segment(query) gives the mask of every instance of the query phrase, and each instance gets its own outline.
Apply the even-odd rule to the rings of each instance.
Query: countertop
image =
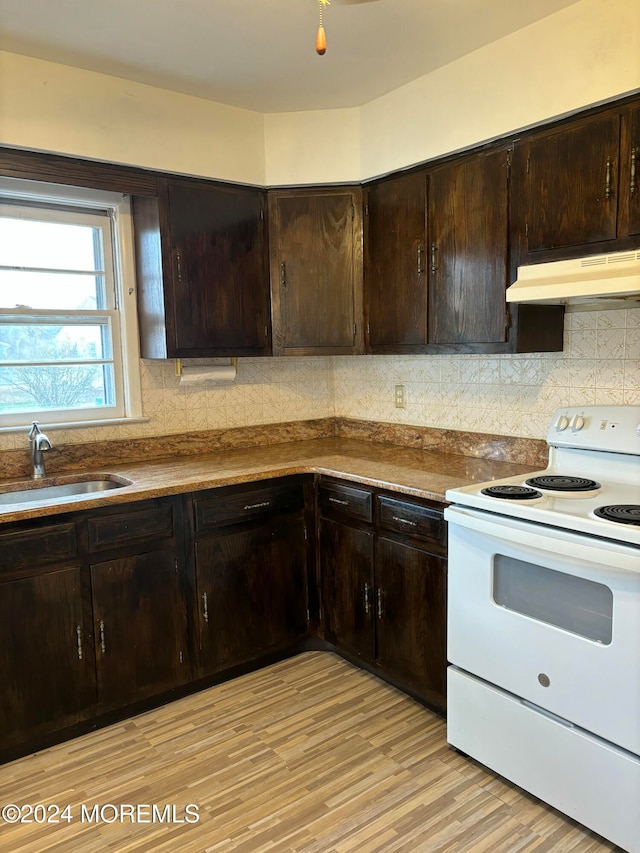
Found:
[[[66,474],[41,480],[39,484],[54,485],[107,473],[130,480],[132,484],[88,497],[50,504],[8,505],[0,506],[0,524],[39,517],[120,504],[146,499],[296,474],[318,473],[417,497],[443,502],[446,489],[530,472],[533,466],[448,453],[410,448],[346,438],[321,438],[243,449],[219,450],[211,453],[170,459],[155,459],[146,463],[115,464]],[[37,486],[34,481],[6,480],[0,483],[0,492]]]

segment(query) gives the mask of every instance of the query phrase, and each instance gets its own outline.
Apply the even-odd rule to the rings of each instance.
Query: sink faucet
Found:
[[[33,422],[28,437],[30,444],[30,457],[33,469],[32,473],[32,477],[37,480],[46,476],[43,452],[52,450],[52,446],[47,436],[39,430],[38,422]]]

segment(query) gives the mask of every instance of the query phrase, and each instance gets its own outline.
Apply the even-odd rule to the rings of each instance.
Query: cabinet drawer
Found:
[[[378,496],[378,522],[380,527],[407,535],[430,540],[444,547],[446,540],[446,527],[442,511],[409,502],[382,496]]]
[[[0,569],[22,568],[37,564],[51,563],[77,556],[77,544],[75,524],[71,523],[63,523],[34,529],[0,534]]]
[[[141,541],[171,537],[174,531],[173,516],[173,509],[170,504],[165,505],[137,508],[128,507],[116,513],[88,518],[88,529],[89,547],[91,551],[103,550]]]
[[[276,486],[270,485],[259,489],[234,491],[221,490],[220,494],[214,494],[207,497],[197,498],[194,502],[196,532],[202,532],[212,528],[255,520],[276,513],[290,512],[303,509],[304,503],[302,483],[292,483],[285,485]]]
[[[331,483],[321,483],[319,490],[319,505],[321,514],[325,516],[344,516],[368,522],[372,522],[372,493],[366,490],[344,485]]]

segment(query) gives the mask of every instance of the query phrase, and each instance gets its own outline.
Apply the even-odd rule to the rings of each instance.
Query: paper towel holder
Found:
[[[178,378],[182,376],[183,366],[181,357],[174,360],[175,370],[175,374]],[[229,365],[234,367],[237,374],[237,367],[238,357],[229,357]]]

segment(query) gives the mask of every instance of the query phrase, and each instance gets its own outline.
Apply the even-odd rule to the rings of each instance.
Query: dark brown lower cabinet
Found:
[[[0,671],[2,679],[0,690],[0,748],[7,748],[27,738],[77,722],[85,710],[96,701],[96,691],[93,656],[87,642],[87,632],[84,619],[80,566],[70,566],[0,583]]]
[[[119,706],[163,691],[189,680],[190,670],[187,652],[186,615],[182,574],[173,550],[166,547],[130,556],[113,559],[91,565],[98,697],[103,706]]]
[[[372,660],[375,654],[373,624],[374,615],[373,532],[355,528],[334,520],[322,519],[320,527],[320,561],[321,595],[325,639],[351,653]]]
[[[307,549],[304,520],[299,517],[277,521],[272,518],[254,527],[222,531],[197,541],[195,545],[196,580],[198,602],[198,622],[203,674],[218,671],[257,657],[270,650],[291,645],[308,631],[307,588]]]
[[[375,562],[376,572],[376,616],[377,660],[382,668],[394,673],[409,685],[414,687],[435,704],[440,704],[446,692],[446,559],[411,545],[381,537],[376,540]]]
[[[398,686],[413,692],[433,707],[443,711],[446,706],[446,530],[441,508],[354,488],[335,480],[321,480],[319,487],[320,522],[318,538],[323,637],[339,650],[361,659]]]

